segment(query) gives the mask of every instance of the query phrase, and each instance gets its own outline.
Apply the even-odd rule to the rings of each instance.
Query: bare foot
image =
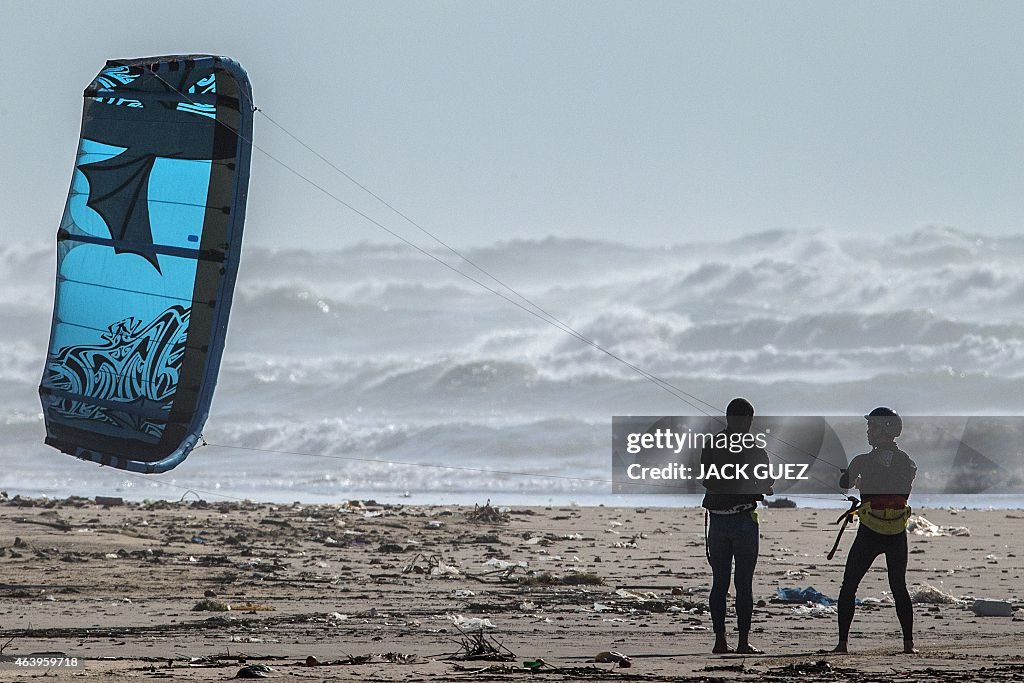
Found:
[[[919,651],[914,648],[914,644],[913,640],[904,640],[904,645],[903,654],[917,654]]]
[[[736,651],[738,654],[757,655],[763,655],[764,652],[748,643],[742,644],[737,647]]]
[[[848,649],[846,641],[840,643],[830,652],[840,654],[848,654]]]
[[[721,639],[716,639],[714,647],[712,651],[713,654],[728,654],[734,651],[728,647],[727,643],[724,638]]]

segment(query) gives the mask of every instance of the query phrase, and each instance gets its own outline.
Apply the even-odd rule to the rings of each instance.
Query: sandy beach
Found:
[[[775,589],[812,587],[829,597],[837,597],[846,553],[856,531],[849,530],[834,561],[824,559],[835,535],[835,510],[761,509],[761,555],[754,584],[756,600],[752,642],[766,651],[766,657],[713,656],[707,601],[710,574],[703,552],[703,511],[695,508],[495,507],[386,506],[364,501],[329,505],[226,503],[198,501],[133,503],[105,506],[80,498],[57,500],[13,498],[0,504],[0,644],[4,661],[0,680],[131,680],[161,678],[202,681],[230,679],[242,672],[283,680],[433,681],[442,680],[690,680],[1009,681],[1024,678],[1024,622],[1019,611],[1012,617],[977,617],[964,597],[1005,599],[1024,606],[1020,552],[1024,513],[1010,510],[915,510],[934,524],[969,527],[970,536],[911,536],[910,586],[921,600],[957,599],[951,603],[921,602],[915,606],[918,655],[899,655],[899,630],[880,558],[863,583],[854,625],[849,656],[819,654],[834,645],[837,619],[828,606],[777,603]],[[32,658],[76,658],[78,668],[17,666]],[[607,650],[630,656],[630,668],[591,660]]]

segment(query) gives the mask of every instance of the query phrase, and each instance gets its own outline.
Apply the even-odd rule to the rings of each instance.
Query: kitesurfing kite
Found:
[[[46,426],[46,443],[68,454],[126,470],[148,473],[165,472],[182,462],[197,442],[208,414],[218,374],[240,254],[250,164],[253,114],[250,84],[242,67],[230,59],[203,54],[109,61],[86,90],[81,134],[70,192],[57,236],[57,280],[48,355],[39,389]]]

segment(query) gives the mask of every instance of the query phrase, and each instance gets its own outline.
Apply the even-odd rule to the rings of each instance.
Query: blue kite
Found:
[[[45,420],[47,444],[76,457],[127,470],[146,473],[165,472],[182,462],[200,439],[217,381],[240,256],[252,145],[253,112],[251,87],[245,71],[233,60],[204,54],[109,61],[86,90],[80,140],[69,196],[57,236],[56,289],[48,353],[39,391]]]

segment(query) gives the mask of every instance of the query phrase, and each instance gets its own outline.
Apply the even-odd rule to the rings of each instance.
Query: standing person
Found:
[[[731,479],[719,476],[708,476],[709,470],[722,471],[722,465],[747,465],[748,473],[757,465],[767,465],[769,461],[765,449],[752,445],[749,433],[755,409],[747,399],[737,398],[729,403],[726,412],[726,429],[716,435],[716,444],[703,447],[701,455],[702,482],[707,491],[703,500],[707,538],[707,554],[713,576],[713,583],[709,598],[709,604],[715,635],[713,653],[721,654],[733,652],[727,645],[725,624],[726,602],[734,560],[736,592],[735,606],[739,633],[738,645],[735,652],[743,654],[764,654],[749,643],[753,606],[752,582],[759,550],[759,532],[756,503],[772,493],[773,479]],[[729,446],[721,448],[722,440]],[[725,468],[726,475],[732,470]]]
[[[912,605],[906,583],[908,559],[908,541],[906,529],[911,510],[907,503],[917,471],[915,462],[894,441],[902,432],[902,420],[895,410],[879,406],[866,415],[868,444],[873,448],[870,452],[856,456],[840,477],[839,486],[844,489],[859,488],[863,502],[856,512],[861,522],[857,535],[848,555],[838,605],[839,642],[834,652],[848,653],[849,633],[854,614],[856,593],[860,582],[878,555],[885,554],[888,579],[903,637],[903,653],[914,653]]]

